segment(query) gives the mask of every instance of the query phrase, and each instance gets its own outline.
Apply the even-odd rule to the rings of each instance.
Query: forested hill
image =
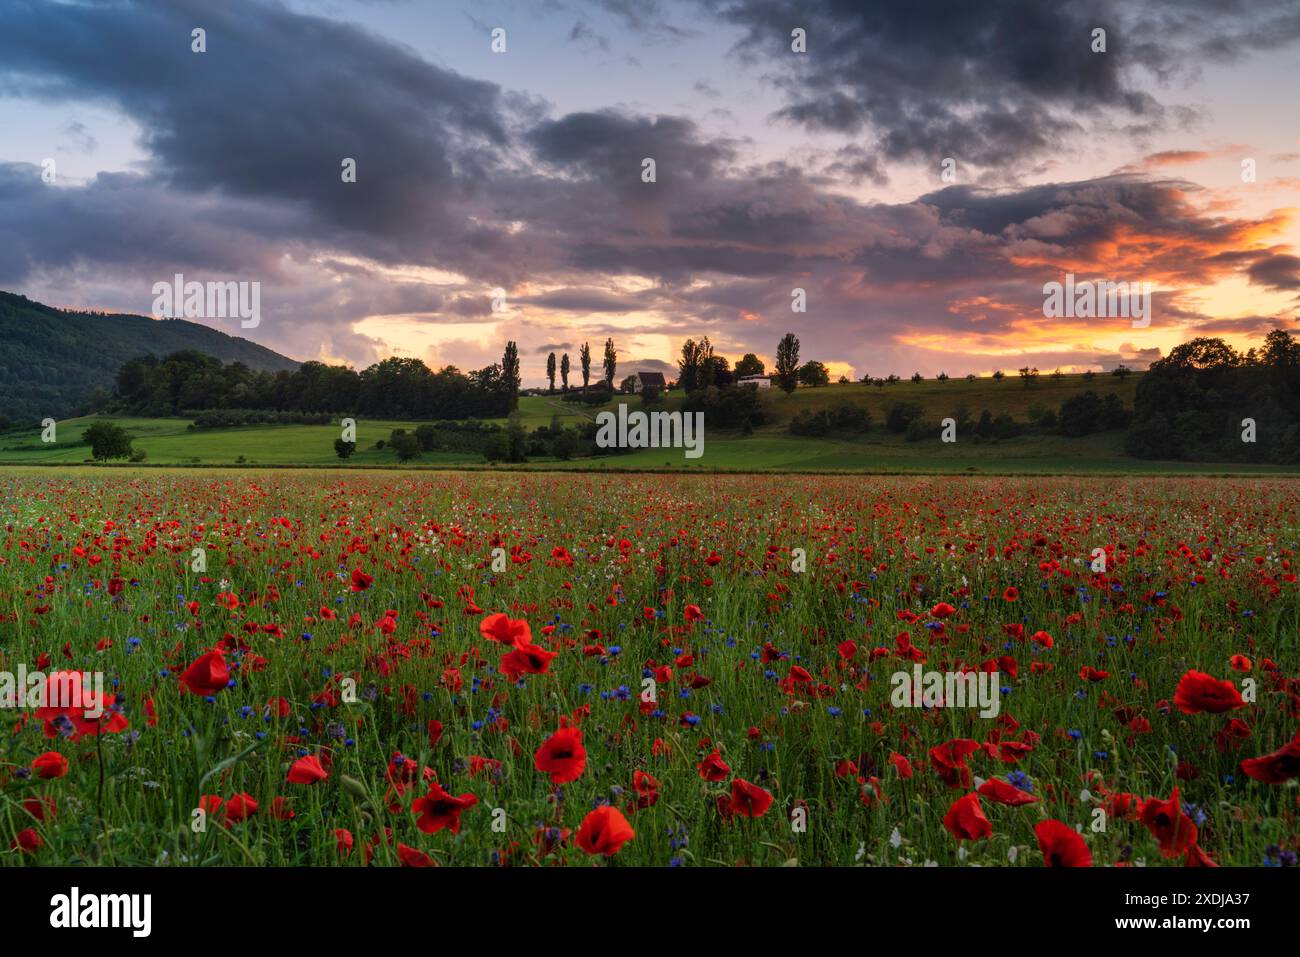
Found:
[[[97,391],[111,392],[117,370],[131,357],[150,354],[162,357],[181,350],[195,350],[227,362],[238,361],[257,371],[295,370],[299,363],[245,339],[186,320],[157,320],[139,315],[83,313],[56,309],[14,294],[0,291],[0,417],[13,421],[35,421],[47,416],[57,418],[78,414],[90,405]],[[239,330],[238,320],[230,320],[232,329]]]

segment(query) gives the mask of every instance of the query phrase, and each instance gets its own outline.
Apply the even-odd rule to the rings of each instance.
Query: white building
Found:
[[[663,373],[655,372],[637,371],[633,376],[633,393],[641,393],[646,388],[655,388],[662,392],[667,388]]]

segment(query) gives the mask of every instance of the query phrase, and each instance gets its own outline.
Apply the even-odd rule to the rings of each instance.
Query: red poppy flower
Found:
[[[512,619],[502,612],[486,616],[480,623],[479,630],[482,636],[491,640],[516,647],[531,644],[532,635],[528,622],[523,619]]]
[[[888,761],[895,769],[900,779],[910,779],[913,775],[913,769],[909,760],[904,756],[895,752],[891,751]]]
[[[299,758],[291,765],[286,779],[287,783],[308,785],[317,783],[328,779],[329,774],[316,755],[308,755]]]
[[[576,835],[576,842],[583,851],[590,855],[614,856],[624,844],[635,837],[635,831],[622,813],[616,808],[605,805],[596,808],[586,815]]]
[[[931,609],[930,613],[933,618],[941,619],[945,619],[954,614],[957,609],[953,606],[945,602],[940,602]]]
[[[10,848],[28,854],[34,853],[42,847],[44,843],[37,831],[31,827],[19,832],[10,844]]]
[[[582,742],[582,732],[579,728],[562,727],[549,737],[535,752],[535,767],[538,771],[549,774],[554,785],[558,785],[575,781],[582,775],[586,764],[586,752]]]
[[[716,748],[697,765],[700,777],[705,780],[715,782],[724,780],[730,773],[731,769],[721,757],[719,750]]]
[[[34,759],[30,769],[41,779],[50,779],[61,778],[67,774],[69,765],[67,759],[58,752],[51,751],[43,754]]]
[[[943,744],[930,749],[929,754],[932,768],[951,789],[970,785],[972,778],[972,773],[965,763],[966,757],[978,751],[980,747],[979,743],[970,739],[953,739]]]
[[[548,651],[534,644],[529,643],[516,647],[501,658],[500,671],[513,680],[524,674],[543,674],[547,672],[550,662],[558,653]]]
[[[1158,840],[1162,854],[1166,857],[1174,857],[1182,854],[1197,842],[1198,830],[1194,822],[1183,812],[1178,797],[1178,790],[1175,786],[1170,799],[1162,801],[1152,797],[1143,802],[1139,811],[1139,819]]]
[[[22,805],[24,810],[38,822],[53,821],[57,816],[57,805],[53,797],[46,796],[31,796],[23,800]]]
[[[1224,728],[1214,735],[1216,748],[1220,753],[1225,753],[1231,750],[1239,749],[1245,741],[1250,738],[1252,733],[1248,725],[1236,718],[1230,718]]]
[[[660,784],[653,776],[640,770],[635,770],[633,778],[633,789],[637,795],[636,807],[643,809],[652,806],[657,802],[659,796],[658,791]]]
[[[943,820],[944,827],[958,840],[977,840],[989,837],[992,833],[992,827],[981,808],[978,794],[971,792],[953,802]]]
[[[200,799],[198,807],[207,815],[211,815],[216,813],[224,803],[224,799],[217,795],[203,795]]]
[[[1016,763],[1027,754],[1033,751],[1033,745],[1020,741],[1001,741],[999,742],[989,742],[984,745],[985,752],[991,757],[995,757],[1002,762],[1010,764]]]
[[[1045,867],[1092,867],[1092,859],[1090,850],[1080,834],[1059,820],[1049,819],[1037,823],[1034,828],[1039,847],[1043,855]]]
[[[1241,763],[1242,770],[1248,776],[1256,780],[1266,783],[1278,784],[1300,775],[1300,731],[1290,743],[1269,754],[1245,760]]]
[[[740,778],[736,778],[732,780],[731,792],[730,809],[733,813],[752,818],[760,817],[767,813],[773,801],[771,793],[759,786]]]
[[[351,574],[350,584],[352,592],[361,592],[370,588],[373,583],[373,577],[365,573],[360,568],[355,568]]]
[[[105,733],[119,733],[129,727],[129,722],[116,703],[116,697],[95,690],[89,674],[79,671],[57,671],[48,675],[41,690],[40,706],[35,709],[35,716],[44,721],[43,733],[47,740],[65,736],[74,742],[87,735],[93,736]]]
[[[354,838],[351,832],[346,829],[339,828],[333,831],[336,842],[336,847],[338,854],[342,857],[346,857],[350,855],[354,847]]]
[[[1185,715],[1206,712],[1217,714],[1245,706],[1245,702],[1236,688],[1230,681],[1218,680],[1207,674],[1190,669],[1181,678],[1175,693],[1174,703]]]
[[[228,824],[242,822],[257,812],[258,804],[248,793],[240,793],[231,797],[225,806],[226,810],[225,819]]]
[[[1184,856],[1184,866],[1189,867],[1212,867],[1216,868],[1219,866],[1199,845],[1195,845],[1189,848]]]
[[[226,665],[224,655],[219,651],[213,650],[199,657],[179,676],[183,686],[195,695],[206,696],[214,695],[228,686],[230,679],[229,671]]]
[[[423,833],[434,833],[445,828],[454,834],[459,833],[460,825],[460,813],[478,804],[478,799],[472,792],[453,797],[435,782],[431,784],[427,795],[414,801],[412,805],[412,812],[418,815],[416,825]]]
[[[424,852],[400,843],[397,848],[399,861],[402,867],[423,868],[438,866],[429,855]]]
[[[1038,802],[1039,798],[1008,783],[998,778],[989,778],[978,789],[978,793],[994,802],[1010,806],[1019,806]]]
[[[1107,814],[1111,817],[1119,819],[1136,820],[1141,803],[1136,795],[1128,792],[1122,792],[1111,795],[1106,805]]]

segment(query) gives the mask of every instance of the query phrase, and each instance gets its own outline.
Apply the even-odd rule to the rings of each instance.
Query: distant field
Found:
[[[767,395],[773,421],[746,438],[736,433],[706,431],[703,457],[688,461],[680,450],[649,449],[618,456],[561,461],[546,457],[531,458],[523,469],[620,469],[826,471],[1049,474],[1122,473],[1198,473],[1271,474],[1300,472],[1296,467],[1135,460],[1124,455],[1120,431],[1073,439],[1038,432],[1003,441],[942,443],[936,438],[912,443],[881,428],[889,404],[900,401],[916,402],[936,421],[964,406],[974,418],[985,408],[995,415],[1007,413],[1024,422],[1032,405],[1055,409],[1069,396],[1091,389],[1101,394],[1114,391],[1131,407],[1138,375],[1125,380],[1099,375],[1089,383],[1082,376],[1044,377],[1028,388],[1013,375],[1004,380],[902,382],[882,388],[856,383],[798,390],[789,396],[773,388]],[[188,420],[109,416],[133,434],[135,446],[147,452],[147,465],[286,465],[365,467],[398,467],[394,453],[373,447],[398,427],[414,430],[419,422],[359,419],[356,455],[343,464],[332,451],[337,425],[256,426],[190,432]],[[57,444],[42,446],[38,430],[0,435],[0,464],[77,464],[90,457],[81,436],[94,417],[64,420],[58,424]],[[826,408],[845,401],[870,408],[875,424],[868,434],[851,440],[791,436],[787,424],[799,411]],[[522,396],[519,405],[522,422],[530,431],[558,417],[569,425],[623,402],[640,409],[640,397],[622,396],[599,408],[564,402],[558,396]],[[486,466],[478,453],[424,453],[407,468],[452,468]],[[668,412],[679,408],[683,396],[669,393],[661,407]]]
[[[189,419],[154,419],[107,416],[133,434],[135,447],[145,449],[150,464],[236,464],[242,455],[246,464],[342,464],[331,448],[339,433],[338,426],[260,426],[204,431],[188,431]],[[82,462],[89,458],[89,448],[81,442],[84,431],[96,418],[87,416],[58,423],[58,442],[46,448],[15,451],[11,447],[40,445],[39,431],[0,436],[0,462],[41,464]],[[386,438],[395,427],[415,428],[416,422],[364,421],[359,426],[361,442],[349,464],[380,465],[395,463],[392,453],[370,448],[376,439]],[[454,455],[445,457],[448,464],[473,462],[481,457]],[[420,458],[421,464],[438,464],[443,458],[433,453]]]
[[[1035,385],[1026,387],[1013,372],[1000,382],[987,377],[970,382],[960,378],[942,382],[927,380],[916,384],[906,381],[880,387],[857,382],[817,388],[801,388],[788,395],[775,387],[766,391],[775,420],[773,425],[759,431],[782,431],[799,411],[824,409],[845,401],[868,407],[876,424],[883,422],[888,407],[897,402],[914,402],[924,407],[927,418],[938,419],[964,405],[975,419],[986,408],[995,416],[1006,413],[1023,422],[1034,404],[1055,410],[1069,397],[1091,390],[1101,395],[1114,391],[1128,408],[1132,408],[1140,373],[1122,379],[1109,375],[1098,375],[1089,381],[1081,375],[1063,375],[1059,380],[1043,375]],[[639,405],[639,398],[623,396],[606,405],[592,409],[561,401],[560,397],[524,396],[519,403],[524,422],[531,427],[546,424],[555,412],[573,417],[611,407],[622,401]],[[663,409],[670,410],[680,407],[683,394],[675,392],[666,394]]]

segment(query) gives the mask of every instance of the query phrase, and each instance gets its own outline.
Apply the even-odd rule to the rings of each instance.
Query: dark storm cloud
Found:
[[[492,310],[492,298],[486,289],[481,295],[458,295],[446,301],[441,310],[448,315],[456,317],[461,320],[489,322],[495,321],[498,317]]]
[[[1193,331],[1195,335],[1215,337],[1237,335],[1251,335],[1262,339],[1269,332],[1278,328],[1294,330],[1300,326],[1300,322],[1289,316],[1270,316],[1248,315],[1225,320],[1217,320],[1209,319],[1195,324]]]
[[[1077,122],[1052,112],[1061,104],[1105,104],[1150,118],[1160,110],[1130,90],[1113,65],[1089,63],[1068,81],[1059,44],[1049,43],[1036,60],[1024,35],[1042,34],[1044,14],[1013,5],[984,24],[984,45],[964,34],[982,22],[958,9],[951,24],[922,4],[882,5],[861,23],[835,3],[791,21],[808,27],[813,52],[798,70],[835,125],[869,124],[887,139],[879,148],[845,147],[812,175],[791,164],[742,165],[743,141],[713,137],[689,118],[600,110],[550,117],[545,106],[437,67],[360,28],[245,0],[85,6],[16,1],[0,6],[0,92],[55,102],[105,102],[138,124],[148,161],[139,173],[105,173],[84,184],[45,186],[33,164],[0,165],[0,286],[61,290],[89,275],[108,294],[81,304],[147,310],[151,283],[178,270],[202,278],[249,278],[266,283],[258,340],[300,359],[321,352],[368,363],[385,345],[350,331],[366,316],[404,316],[414,322],[495,323],[489,291],[500,284],[515,305],[542,312],[533,339],[630,334],[627,325],[593,328],[590,315],[640,313],[636,332],[712,336],[726,351],[771,353],[781,332],[797,328],[812,355],[884,370],[911,364],[907,336],[981,335],[989,349],[1006,348],[1027,315],[1041,309],[1041,283],[1076,264],[1137,271],[1114,279],[1160,278],[1174,285],[1239,272],[1275,289],[1295,289],[1297,270],[1283,249],[1262,254],[1242,224],[1191,207],[1194,185],[1133,176],[1001,190],[956,185],[904,203],[865,203],[828,191],[823,172],[883,182],[883,159],[960,132],[991,156],[1057,135]],[[759,42],[758,23],[784,24],[775,36],[788,47],[790,5],[752,5],[750,47]],[[871,28],[867,52],[900,40],[885,62],[898,76],[872,74],[854,45]],[[466,279],[435,285],[387,267],[430,266]],[[658,6],[613,4],[619,18],[663,17]],[[205,24],[209,53],[190,53],[189,30]],[[358,160],[358,184],[339,181],[343,156]],[[790,313],[793,287],[807,289],[809,313]],[[620,275],[649,279],[633,294],[616,288]],[[556,326],[566,312],[583,315],[583,332]],[[1142,251],[1121,264],[1104,258],[1111,247]],[[640,180],[645,156],[657,160],[657,183]],[[721,14],[741,22],[741,8],[715,4]],[[836,64],[845,68],[835,89],[826,88]],[[802,85],[789,86],[796,111]],[[963,92],[945,99],[946,82]]]
[[[0,285],[17,283],[33,268],[52,269],[97,265],[118,270],[124,275],[156,276],[162,270],[200,270],[227,273],[255,272],[266,277],[276,271],[275,260],[284,251],[271,249],[264,237],[266,230],[285,235],[308,232],[309,224],[298,210],[284,206],[266,206],[234,198],[194,197],[162,189],[148,177],[127,173],[102,173],[83,186],[61,187],[44,184],[40,167],[30,164],[0,162]]]
[[[193,195],[163,188],[154,179],[140,174],[102,173],[82,186],[53,186],[42,183],[39,166],[0,162],[0,288],[22,290],[38,300],[71,307],[92,307],[147,315],[153,302],[152,285],[181,273],[189,280],[247,280],[262,283],[263,322],[251,337],[293,358],[311,358],[319,351],[365,363],[383,356],[383,344],[351,330],[351,324],[368,316],[434,311],[444,306],[444,291],[419,281],[392,282],[380,272],[360,264],[317,257],[311,241],[312,219],[299,207],[217,195]],[[214,321],[213,326],[235,334],[242,332]]]
[[[1300,257],[1282,254],[1277,254],[1258,259],[1249,266],[1247,272],[1252,282],[1279,291],[1300,290]]]
[[[600,179],[627,193],[636,190],[647,196],[655,195],[647,186],[670,184],[682,178],[701,180],[717,175],[735,156],[734,145],[725,140],[703,138],[693,121],[674,116],[644,117],[601,111],[569,114],[556,120],[541,123],[529,133],[528,138],[538,158],[556,167]],[[642,161],[652,157],[656,164],[656,184],[642,182]]]
[[[625,358],[620,356],[618,362],[618,375],[619,379],[637,372],[661,372],[669,382],[676,380],[680,370],[675,364],[655,358]]]
[[[454,205],[474,192],[495,167],[494,155],[507,141],[497,87],[428,64],[409,50],[348,24],[293,12],[279,5],[236,0],[214,4],[200,0],[119,4],[60,4],[15,0],[0,6],[0,90],[42,99],[101,102],[116,107],[140,125],[153,176],[177,189],[194,193],[216,190],[230,196],[299,204],[320,222],[317,228],[375,248],[410,252],[411,245],[431,242],[458,219]],[[207,53],[192,53],[190,34],[197,24],[206,30]],[[340,181],[344,157],[357,160],[357,183]]]
[[[591,313],[626,313],[642,307],[645,301],[638,302],[636,297],[617,295],[595,288],[564,288],[537,295],[518,297],[512,301],[518,304],[542,307],[547,309]]]
[[[699,0],[702,7],[743,31],[739,53],[770,73],[788,97],[780,116],[807,127],[851,133],[874,132],[879,150],[892,159],[952,157],[981,166],[1024,162],[1034,155],[1065,147],[1069,137],[1110,121],[1151,129],[1169,120],[1170,109],[1138,84],[1150,76],[1165,81],[1208,60],[1230,60],[1254,51],[1282,46],[1300,37],[1300,12],[1291,0],[1159,0],[1133,5],[1094,0],[1052,4],[1034,0],[874,0],[868,4],[852,0]],[[797,27],[807,31],[807,54],[791,53],[791,31]],[[1091,52],[1093,28],[1106,29],[1106,53]]]
[[[1049,238],[1060,231],[1079,242],[1105,233],[1118,219],[1134,223],[1158,223],[1173,227],[1181,210],[1177,189],[1196,189],[1192,184],[1178,181],[1155,182],[1132,177],[1116,176],[1063,184],[1052,183],[1011,190],[996,190],[963,185],[955,185],[921,196],[917,202],[934,208],[946,224],[971,228],[990,235],[1007,233],[1017,237]],[[1043,217],[1052,212],[1059,218],[1051,221]]]
[[[1122,365],[1131,369],[1144,370],[1153,362],[1161,357],[1160,350],[1154,347],[1148,348],[1137,348],[1130,344],[1124,344],[1121,352],[1097,355],[1092,358],[1091,363],[1101,366],[1103,370],[1109,372]]]
[[[854,144],[850,144],[838,150],[833,161],[826,165],[825,171],[831,174],[845,176],[851,183],[858,184],[865,180],[869,180],[877,185],[884,185],[888,183],[888,177],[883,169],[879,154]]]

